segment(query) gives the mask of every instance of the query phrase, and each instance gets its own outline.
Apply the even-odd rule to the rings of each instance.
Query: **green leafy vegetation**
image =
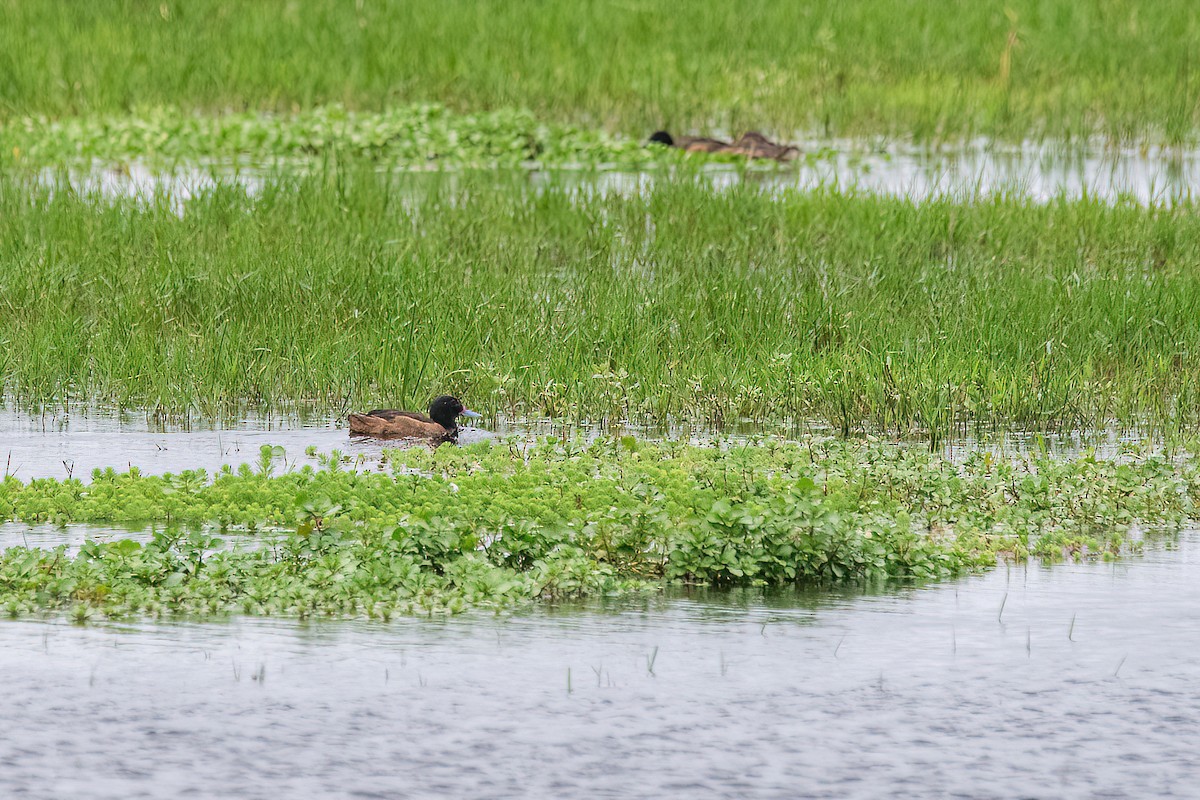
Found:
[[[681,151],[562,124],[540,124],[531,114],[507,110],[475,114],[454,114],[437,105],[392,107],[382,112],[356,112],[325,106],[285,117],[252,112],[213,114],[186,113],[162,108],[139,116],[95,116],[62,119],[20,118],[0,123],[0,165],[8,161],[15,166],[89,164],[94,160],[118,164],[134,160],[157,165],[191,165],[198,161],[244,162],[258,169],[274,162],[300,167],[334,158],[373,159],[393,168],[490,168],[534,165],[637,168],[660,163],[678,163],[686,157]]]
[[[1200,414],[1200,217],[1194,204],[1146,208],[1081,200],[1041,205],[1013,198],[916,202],[824,192],[775,192],[744,183],[716,193],[702,176],[656,174],[651,188],[628,197],[582,190],[568,178],[531,182],[525,173],[390,175],[348,167],[267,180],[255,196],[222,184],[190,200],[183,214],[169,198],[108,201],[16,178],[0,182],[0,368],[8,395],[23,404],[94,401],[211,416],[247,403],[274,410],[304,401],[328,413],[382,405],[422,408],[434,394],[453,392],[481,411],[576,420],[728,424],[737,420],[825,420],[837,430],[942,436],[970,426],[1098,429],[1115,421],[1169,433],[1191,428]]]
[[[161,105],[213,111],[269,110],[291,113],[331,103],[374,112],[395,105],[436,102],[464,112],[525,107],[546,120],[617,130],[639,140],[655,128],[809,130],[835,135],[897,134],[932,140],[981,134],[1017,139],[1087,137],[1098,132],[1117,139],[1193,140],[1199,111],[1194,48],[1200,37],[1200,11],[1191,0],[1012,0],[1003,4],[934,0],[918,3],[885,0],[782,2],[771,0],[713,0],[694,10],[666,0],[540,0],[530,3],[305,0],[236,4],[221,0],[99,0],[70,3],[0,1],[0,118],[23,115],[58,117],[124,113]]]
[[[344,467],[336,453],[321,468],[274,474],[275,452],[265,447],[259,469],[157,476],[96,470],[90,482],[6,479],[0,486],[0,519],[156,524],[151,541],[88,542],[75,552],[12,547],[0,553],[0,606],[17,615],[39,609],[70,609],[83,619],[92,614],[226,613],[368,615],[497,608],[534,600],[651,589],[668,581],[720,586],[928,579],[957,575],[993,564],[997,557],[1110,558],[1129,546],[1131,525],[1174,526],[1195,515],[1200,470],[1194,460],[1131,452],[1113,461],[1086,455],[1069,461],[1040,454],[1011,458],[978,451],[957,464],[920,448],[816,438],[704,447],[678,443],[650,444],[627,437],[584,442],[548,439],[534,446],[518,443],[392,451],[391,473],[361,473]],[[262,542],[260,547],[224,547],[220,537]]]

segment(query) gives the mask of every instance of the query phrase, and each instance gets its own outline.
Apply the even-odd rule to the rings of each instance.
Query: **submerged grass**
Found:
[[[268,179],[255,197],[223,184],[190,200],[182,214],[171,199],[105,201],[19,179],[0,181],[0,373],[9,396],[25,404],[99,401],[211,416],[248,402],[276,410],[302,400],[334,412],[384,403],[421,408],[435,393],[454,392],[482,411],[585,420],[729,422],[736,419],[822,418],[844,434],[863,429],[940,436],[967,424],[1060,428],[1137,422],[1160,432],[1188,430],[1200,417],[1200,219],[1193,204],[1148,208],[1071,200],[1039,205],[1018,198],[914,202],[838,194],[764,191],[752,181],[715,194],[702,177],[657,175],[652,187],[632,197],[606,196],[574,183],[519,174],[392,176],[347,167],[302,178]]]
[[[75,552],[14,547],[0,552],[0,606],[17,615],[40,609],[71,609],[82,619],[96,609],[112,617],[132,613],[225,613],[367,615],[443,611],[646,589],[673,582],[720,586],[883,581],[948,577],[993,564],[997,557],[1110,558],[1124,550],[1133,525],[1175,526],[1195,516],[1200,469],[1194,457],[1173,459],[1134,453],[1117,460],[1002,457],[978,451],[958,465],[918,448],[811,438],[801,442],[701,447],[678,443],[648,444],[628,438],[585,442],[545,440],[535,446],[503,444],[393,452],[393,474],[361,474],[341,469],[335,456],[322,468],[275,475],[269,446],[258,471],[191,472],[157,477],[97,470],[88,482],[5,479],[0,485],[0,520],[150,522],[166,525],[144,546],[135,541],[88,542]],[[184,524],[210,523],[251,532],[278,525],[291,529],[259,549],[222,549],[212,533],[185,529]]]
[[[773,0],[710,0],[696,9],[665,0],[542,0],[530,3],[296,0],[290,2],[230,3],[223,0],[98,0],[81,4],[0,0],[0,115],[87,116],[168,104],[207,110],[246,109],[295,111],[330,102],[375,111],[397,103],[439,102],[462,111],[528,108],[545,119],[619,130],[638,138],[663,125],[681,129],[764,127],[780,132],[804,129],[838,135],[905,134],[924,139],[980,134],[1019,139],[1038,135],[1193,140],[1199,116],[1194,43],[1200,39],[1200,11],[1191,0],[1011,0],[1003,4],[939,0],[913,3],[896,0],[777,2]]]

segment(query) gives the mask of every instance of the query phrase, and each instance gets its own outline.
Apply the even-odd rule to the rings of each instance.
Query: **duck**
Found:
[[[742,156],[753,159],[770,159],[783,162],[793,160],[800,155],[799,149],[794,146],[774,143],[758,131],[748,131],[732,143],[704,137],[673,136],[663,129],[651,135],[649,142],[679,148],[689,152],[721,153]]]
[[[431,402],[427,415],[416,412],[391,409],[375,409],[364,414],[351,412],[348,419],[350,436],[368,436],[385,439],[398,438],[421,439],[435,444],[457,441],[458,433],[457,418],[461,416],[472,418],[482,417],[479,413],[466,409],[458,398],[448,395],[440,395]]]
[[[796,146],[774,143],[757,131],[750,131],[745,133],[731,145],[730,151],[751,158],[765,158],[783,162],[793,160],[800,156],[800,150]]]
[[[651,135],[649,142],[679,148],[689,152],[722,152],[729,147],[729,143],[707,137],[673,136],[664,130],[660,130]]]

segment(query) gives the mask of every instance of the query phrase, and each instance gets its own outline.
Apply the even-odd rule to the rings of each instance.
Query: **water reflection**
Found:
[[[1012,146],[980,139],[957,147],[918,147],[902,143],[853,140],[811,140],[800,142],[808,157],[787,168],[744,167],[719,162],[703,167],[700,175],[719,191],[748,182],[773,190],[830,188],[922,200],[941,197],[976,199],[1006,194],[1044,202],[1059,198],[1089,198],[1109,203],[1121,202],[1172,204],[1193,198],[1200,187],[1200,151],[1175,148],[1122,148],[1026,143]],[[191,198],[220,184],[236,184],[255,196],[272,174],[301,174],[314,168],[309,162],[269,167],[215,163],[159,169],[137,162],[117,166],[99,163],[87,168],[45,170],[40,178],[44,184],[58,185],[65,179],[75,190],[108,198],[166,199],[180,214]],[[528,173],[535,186],[565,187],[581,195],[631,195],[649,191],[657,180],[653,172],[628,172],[617,167],[585,170],[546,169],[531,164]],[[424,180],[444,182],[447,175],[397,171],[411,192]]]
[[[8,734],[0,739],[0,792],[7,796],[53,797],[378,797],[423,796],[554,797],[1094,797],[1189,796],[1200,768],[1194,744],[1200,731],[1200,624],[1200,540],[1191,532],[1171,552],[1161,547],[1122,563],[1014,567],[951,583],[879,593],[697,594],[494,616],[397,620],[390,624],[240,619],[222,623],[131,623],[77,627],[55,621],[0,621],[0,712]]]
[[[273,529],[262,529],[252,532],[236,529],[222,529],[216,525],[166,525],[159,523],[151,525],[111,523],[75,523],[61,524],[43,523],[1,522],[0,527],[0,551],[13,547],[52,549],[65,545],[69,556],[75,556],[86,541],[106,543],[127,539],[146,544],[161,532],[185,538],[192,531],[202,531],[217,538],[219,543],[205,552],[248,550],[258,549],[276,544],[285,534]]]
[[[0,404],[0,478],[8,474],[24,481],[43,477],[89,479],[93,470],[111,467],[124,472],[135,466],[146,475],[205,469],[211,474],[225,466],[258,465],[262,447],[282,448],[273,459],[276,471],[320,466],[322,458],[338,451],[344,467],[365,472],[390,469],[383,453],[404,443],[349,436],[343,421],[334,415],[301,408],[282,414],[244,413],[218,419],[199,417],[162,417],[143,411],[77,406],[71,411],[54,410],[32,413]],[[630,435],[645,439],[686,441],[698,444],[748,441],[767,436],[788,440],[833,434],[833,428],[819,420],[774,420],[768,423],[749,421],[716,428],[701,425],[577,424],[551,420],[513,419],[502,415],[484,421],[485,427],[460,429],[460,445],[512,439],[528,444],[547,436],[590,439],[601,436]],[[1043,452],[1069,458],[1089,450],[1102,458],[1117,457],[1130,448],[1161,448],[1161,443],[1144,430],[1114,427],[1096,430],[1070,430],[1048,433],[1004,429],[971,431],[947,439],[938,447],[944,457],[958,461],[981,449],[1004,455]]]

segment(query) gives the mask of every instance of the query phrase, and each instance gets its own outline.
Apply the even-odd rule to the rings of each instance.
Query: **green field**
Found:
[[[1176,431],[1200,419],[1200,226],[1194,205],[1152,209],[1078,201],[1040,205],[1018,199],[923,202],[742,187],[715,193],[703,179],[661,175],[656,186],[635,198],[578,193],[569,177],[534,186],[524,173],[399,176],[349,168],[268,181],[257,198],[225,185],[191,200],[182,216],[167,200],[110,202],[15,181],[0,184],[0,369],[8,396],[26,404],[97,401],[210,416],[248,404],[277,411],[304,402],[331,413],[385,403],[419,407],[438,392],[458,393],[480,411],[592,421],[699,422],[826,420],[838,430],[946,434],[966,425],[1095,428],[1118,422]]]
[[[786,136],[798,129],[824,135],[890,134],[934,140],[980,134],[1012,139],[1103,135],[1117,139],[1193,141],[1200,111],[1195,46],[1200,39],[1200,8],[1188,0],[1013,0],[1002,5],[953,0],[886,0],[778,2],[767,0],[711,0],[698,9],[662,0],[541,0],[527,3],[304,0],[234,3],[217,0],[100,0],[67,4],[0,0],[0,118],[27,115],[61,117],[119,114],[159,106],[216,111],[253,109],[293,112],[332,102],[367,111],[420,102],[440,102],[460,111],[526,108],[548,122],[572,123],[641,137],[656,129],[764,128]]]

